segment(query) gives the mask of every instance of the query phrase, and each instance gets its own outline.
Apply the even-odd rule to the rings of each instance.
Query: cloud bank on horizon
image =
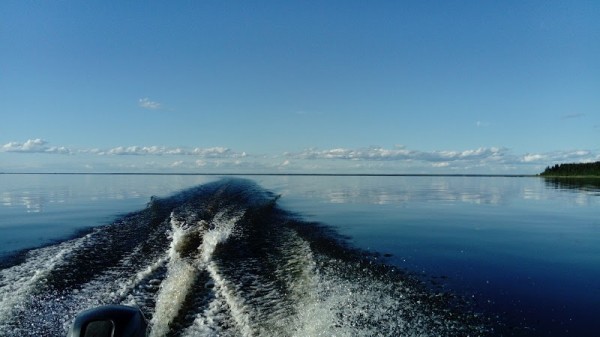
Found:
[[[26,160],[22,161],[25,165],[14,162],[2,161],[0,172],[46,172],[46,166],[36,164],[36,157],[52,155],[56,157],[51,172],[103,172],[161,173],[315,173],[334,173],[383,174],[432,173],[531,174],[538,173],[546,166],[564,162],[591,162],[600,160],[600,152],[588,150],[556,151],[544,153],[533,153],[515,154],[510,149],[493,147],[455,151],[451,150],[423,151],[397,146],[391,148],[373,147],[356,149],[344,148],[321,149],[309,148],[299,152],[286,152],[268,155],[235,150],[224,147],[207,147],[123,146],[104,149],[92,148],[71,148],[64,146],[52,146],[46,141],[38,138],[20,142],[8,142],[0,147],[0,156],[31,156]]]

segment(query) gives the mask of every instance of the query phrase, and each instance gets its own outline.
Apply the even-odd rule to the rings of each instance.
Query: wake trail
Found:
[[[153,198],[146,209],[132,213],[107,226],[99,227],[87,235],[55,245],[29,251],[24,260],[0,270],[0,336],[64,336],[75,315],[83,310],[106,304],[123,304],[138,307],[150,322],[150,336],[423,336],[485,336],[491,331],[482,318],[455,303],[451,296],[432,292],[413,278],[391,267],[375,262],[371,255],[351,247],[327,225],[306,222],[277,206],[278,196],[245,179],[224,179],[187,190],[167,198]]]

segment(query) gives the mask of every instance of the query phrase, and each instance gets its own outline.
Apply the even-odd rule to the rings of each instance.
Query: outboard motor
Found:
[[[81,312],[75,319],[70,330],[68,337],[146,337],[148,324],[145,318],[139,309],[127,306],[119,305],[106,305]]]

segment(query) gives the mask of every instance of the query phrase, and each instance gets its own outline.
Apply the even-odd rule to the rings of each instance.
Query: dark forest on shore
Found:
[[[543,176],[566,176],[570,177],[577,176],[585,176],[583,177],[595,176],[600,177],[600,161],[592,163],[574,163],[556,164],[556,165],[547,167],[540,175]]]

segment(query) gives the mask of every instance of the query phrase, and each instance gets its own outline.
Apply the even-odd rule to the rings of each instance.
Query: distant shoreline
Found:
[[[541,175],[536,175],[542,178],[549,178],[568,179],[600,179],[600,175],[543,175],[539,174]]]
[[[568,178],[600,178],[600,161],[595,162],[585,163],[571,163],[557,164],[551,167],[549,166],[539,175],[543,177]]]

